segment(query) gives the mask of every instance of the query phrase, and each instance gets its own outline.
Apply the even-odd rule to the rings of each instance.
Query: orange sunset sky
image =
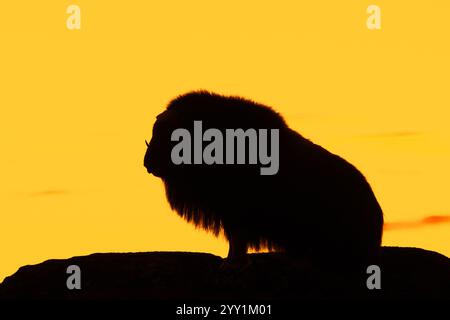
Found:
[[[272,106],[284,115],[289,124],[303,135],[356,165],[369,180],[385,213],[384,245],[420,247],[450,255],[450,124],[450,44],[449,1],[263,1],[111,1],[101,0],[45,1],[1,1],[0,8],[0,124],[1,148],[0,171],[0,280],[16,271],[21,265],[38,263],[51,258],[64,258],[98,252],[151,251],[195,251],[226,255],[227,243],[189,225],[171,211],[165,199],[162,182],[145,172],[143,158],[155,117],[173,97],[190,90],[205,89],[225,94],[241,95]],[[381,7],[381,30],[368,30],[366,8],[372,3]],[[81,8],[81,30],[68,30],[66,8],[75,3]]]

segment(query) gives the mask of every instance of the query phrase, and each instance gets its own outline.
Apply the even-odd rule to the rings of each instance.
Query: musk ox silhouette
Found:
[[[361,173],[347,161],[308,140],[288,127],[282,116],[267,106],[239,97],[224,96],[204,91],[183,94],[170,102],[165,111],[158,116],[153,128],[153,134],[145,155],[144,164],[148,172],[163,179],[167,198],[172,208],[186,220],[217,235],[222,231],[229,243],[228,260],[237,260],[246,256],[248,248],[278,250],[324,263],[350,261],[366,261],[377,255],[381,243],[383,222],[382,211],[369,184]],[[260,175],[260,165],[250,164],[223,165],[219,164],[174,164],[171,160],[171,151],[176,142],[171,141],[171,134],[175,129],[182,128],[192,131],[193,122],[201,120],[204,128],[231,129],[279,129],[279,171],[273,175]]]

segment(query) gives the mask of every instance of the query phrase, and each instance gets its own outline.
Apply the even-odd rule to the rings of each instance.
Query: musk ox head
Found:
[[[156,121],[153,127],[152,137],[149,143],[146,140],[147,150],[144,159],[144,165],[149,173],[161,178],[166,178],[171,173],[173,174],[177,168],[173,164],[170,157],[172,145],[171,144],[171,133],[182,124],[179,118],[176,114],[166,111],[157,116]]]
[[[257,168],[251,165],[231,168],[220,168],[214,165],[194,165],[174,164],[171,154],[173,149],[177,142],[172,141],[172,133],[178,129],[184,129],[190,132],[190,136],[194,139],[193,126],[195,122],[202,122],[202,130],[207,130],[211,128],[218,129],[223,133],[228,129],[255,130],[256,133],[260,129],[283,129],[287,127],[282,117],[270,108],[239,97],[227,97],[203,91],[198,91],[183,95],[170,102],[166,110],[157,116],[153,129],[152,139],[147,145],[147,150],[144,160],[144,165],[148,172],[164,180],[176,177],[185,177],[191,174],[203,175],[207,172],[211,174],[253,174]]]

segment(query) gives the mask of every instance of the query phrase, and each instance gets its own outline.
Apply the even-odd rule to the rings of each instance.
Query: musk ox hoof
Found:
[[[250,259],[246,254],[246,256],[238,258],[225,258],[219,268],[220,272],[231,274],[241,273],[246,271],[252,264],[252,263]]]

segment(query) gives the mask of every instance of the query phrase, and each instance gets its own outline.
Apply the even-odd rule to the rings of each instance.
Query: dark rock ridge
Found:
[[[327,269],[319,271],[304,263],[280,253],[249,254],[251,264],[242,271],[223,270],[221,266],[223,259],[214,255],[202,253],[174,252],[124,253],[101,253],[61,260],[49,260],[36,265],[22,267],[14,274],[6,278],[0,286],[0,299],[40,299],[85,300],[109,299],[196,300],[253,299],[267,300],[308,299],[402,299],[407,298],[450,299],[450,259],[435,252],[414,248],[384,247],[380,263],[381,273],[381,290],[367,290],[366,281],[369,276],[364,271],[359,274],[342,272],[332,266]],[[81,268],[81,290],[67,290],[66,281],[69,276],[66,272],[67,267],[74,264]]]

